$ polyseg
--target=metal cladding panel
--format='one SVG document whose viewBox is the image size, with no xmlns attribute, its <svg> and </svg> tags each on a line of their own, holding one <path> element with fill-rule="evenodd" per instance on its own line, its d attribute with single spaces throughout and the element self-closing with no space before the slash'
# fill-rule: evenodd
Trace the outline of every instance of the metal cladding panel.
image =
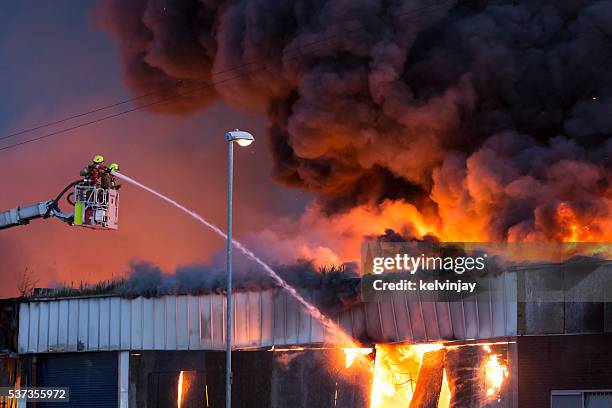
<svg viewBox="0 0 612 408">
<path fill-rule="evenodd" d="M 413 335 L 410 339 L 415 342 L 425 342 L 430 340 L 427 335 L 427 331 L 425 327 L 423 310 L 421 302 L 416 302 L 411 300 L 407 300 L 408 308 L 411 318 L 411 326 Z"/>
<path fill-rule="evenodd" d="M 187 296 L 186 301 L 187 301 L 188 317 L 187 323 L 188 337 L 188 349 L 192 350 L 196 350 L 200 348 L 200 340 L 201 336 L 200 323 L 200 313 L 199 301 L 198 297 L 191 296 Z"/>
<path fill-rule="evenodd" d="M 188 300 L 188 296 L 181 296 L 176 298 L 176 327 L 177 345 L 177 349 L 182 350 L 187 350 L 189 347 L 189 317 Z"/>
<path fill-rule="evenodd" d="M 438 327 L 439 334 L 441 338 L 452 338 L 454 335 L 452 329 L 451 319 L 450 314 L 450 310 L 448 302 L 435 302 L 435 308 L 437 317 Z"/>
<path fill-rule="evenodd" d="M 506 307 L 506 294 L 504 288 L 505 279 L 496 279 L 491 282 L 492 291 L 503 294 L 502 295 L 501 299 L 497 299 L 491 300 L 492 329 L 493 335 L 495 337 L 499 337 L 504 335 L 506 331 L 507 318 Z"/>
<path fill-rule="evenodd" d="M 249 328 L 247 340 L 249 342 L 249 346 L 257 346 L 262 344 L 262 309 L 261 292 L 245 292 L 247 298 L 249 322 Z"/>
<path fill-rule="evenodd" d="M 518 334 L 518 313 L 517 293 L 518 279 L 516 274 L 506 274 L 504 276 L 504 297 L 505 303 L 504 307 L 505 313 L 506 331 L 510 337 Z"/>
<path fill-rule="evenodd" d="M 27 302 L 20 305 L 19 321 L 18 338 L 18 351 L 21 353 L 27 353 L 29 350 L 28 343 L 30 338 L 29 329 L 29 325 L 31 316 L 30 311 L 30 306 Z"/>
<path fill-rule="evenodd" d="M 465 320 L 466 330 L 465 335 L 466 339 L 474 339 L 478 337 L 479 324 L 478 307 L 477 302 L 475 297 L 471 297 L 462 301 L 463 305 L 463 309 Z"/>
<path fill-rule="evenodd" d="M 121 315 L 121 298 L 110 298 L 110 325 L 109 330 L 110 332 L 109 349 L 114 350 L 120 349 L 120 332 L 121 325 L 120 321 Z"/>
<path fill-rule="evenodd" d="M 39 317 L 40 303 L 31 303 L 29 310 L 30 315 L 29 324 L 29 328 L 30 336 L 28 342 L 28 352 L 34 352 L 38 350 L 38 329 Z"/>
<path fill-rule="evenodd" d="M 20 305 L 19 328 L 19 353 L 82 351 L 143 350 L 225 350 L 225 297 L 220 294 L 128 298 L 111 297 L 29 301 Z M 352 336 L 365 342 L 427 342 L 445 340 L 484 339 L 516 335 L 517 314 L 516 295 L 516 277 L 508 274 L 491 280 L 491 285 L 500 290 L 506 301 L 493 301 L 489 295 L 484 294 L 450 302 L 426 302 L 398 293 L 387 301 L 359 303 L 330 318 Z M 322 324 L 305 312 L 299 303 L 286 292 L 279 290 L 267 290 L 258 292 L 239 292 L 234 295 L 233 341 L 235 349 L 281 347 L 338 342 L 338 334 L 325 329 Z"/>
<path fill-rule="evenodd" d="M 366 326 L 366 332 L 368 337 L 372 339 L 382 339 L 381 315 L 380 314 L 379 305 L 378 301 L 364 304 L 364 310 Z"/>
<path fill-rule="evenodd" d="M 448 303 L 450 311 L 452 330 L 454 336 L 460 339 L 466 338 L 465 319 L 463 301 L 454 301 Z"/>
<path fill-rule="evenodd" d="M 395 320 L 395 314 L 393 308 L 393 302 L 391 301 L 379 303 L 379 308 L 381 320 L 381 327 L 383 338 L 388 339 L 395 339 L 399 337 L 397 328 Z"/>
<path fill-rule="evenodd" d="M 242 311 L 237 313 L 233 313 L 232 340 L 235 343 L 237 339 L 241 339 L 245 340 L 248 339 L 249 327 L 249 313 L 248 306 L 246 302 L 246 298 L 245 293 L 237 293 L 236 296 L 233 296 L 233 308 L 237 311 Z"/>
<path fill-rule="evenodd" d="M 77 351 L 78 336 L 78 332 L 79 306 L 79 299 L 70 299 L 68 306 L 68 342 L 66 348 L 67 351 Z"/>
<path fill-rule="evenodd" d="M 100 299 L 93 299 L 89 304 L 88 333 L 88 343 L 87 348 L 93 350 L 100 349 L 99 344 L 99 337 L 100 327 L 102 323 L 100 316 Z"/>
<path fill-rule="evenodd" d="M 413 338 L 411 323 L 410 322 L 410 317 L 405 297 L 400 293 L 395 293 L 392 298 L 395 321 L 398 332 L 398 336 L 401 338 Z"/>
<path fill-rule="evenodd" d="M 91 302 L 87 299 L 79 299 L 77 303 L 78 314 L 77 325 L 77 351 L 82 351 L 87 349 L 88 341 L 89 310 L 89 306 Z M 43 304 L 48 302 L 41 302 L 41 306 Z"/>
<path fill-rule="evenodd" d="M 124 350 L 130 349 L 131 341 L 131 300 L 125 299 L 120 299 L 119 313 L 119 339 L 120 348 Z"/>
<path fill-rule="evenodd" d="M 226 314 L 226 302 L 225 297 L 221 296 L 209 295 L 210 300 L 209 300 L 211 319 L 210 321 L 211 325 L 212 340 L 211 345 L 211 349 L 223 349 L 225 344 Z"/>
<path fill-rule="evenodd" d="M 173 296 L 164 297 L 165 301 L 166 313 L 166 329 L 165 333 L 166 339 L 165 349 L 170 350 L 176 350 L 177 348 L 177 297 Z"/>
<path fill-rule="evenodd" d="M 148 350 L 154 349 L 154 306 L 154 300 L 150 298 L 144 298 L 142 306 L 142 348 Z"/>
<path fill-rule="evenodd" d="M 273 328 L 273 344 L 286 344 L 286 338 L 285 334 L 286 330 L 286 317 L 285 319 L 286 314 L 285 297 L 282 293 L 277 293 L 273 298 L 273 319 L 274 323 Z"/>
<path fill-rule="evenodd" d="M 68 343 L 68 333 L 69 311 L 69 302 L 66 300 L 59 301 L 58 324 L 58 334 L 57 347 L 58 351 L 66 350 Z"/>
<path fill-rule="evenodd" d="M 269 296 L 264 292 L 260 292 L 259 295 L 261 312 L 260 319 L 260 344 L 265 347 L 266 346 L 268 347 L 273 345 L 273 333 L 274 321 L 273 300 L 273 296 Z"/>
<path fill-rule="evenodd" d="M 54 302 L 49 305 L 49 322 L 50 322 L 48 332 L 48 344 L 58 344 L 59 314 L 59 308 L 60 302 Z"/>
<path fill-rule="evenodd" d="M 299 337 L 299 324 L 300 316 L 302 313 L 302 309 L 298 305 L 296 301 L 290 295 L 285 292 L 284 294 L 286 311 L 285 330 L 285 344 L 300 344 Z"/>
<path fill-rule="evenodd" d="M 137 350 L 142 348 L 143 340 L 143 327 L 142 327 L 144 319 L 143 318 L 143 298 L 137 298 L 130 302 L 131 304 L 131 310 L 130 310 L 132 318 L 131 321 L 130 334 L 130 349 Z"/>
<path fill-rule="evenodd" d="M 351 315 L 352 329 L 349 333 L 354 337 L 356 337 L 358 333 L 366 333 L 366 323 L 364 309 L 363 305 L 356 305 L 358 306 L 348 309 Z M 312 338 L 315 338 L 314 333 Z"/>
<path fill-rule="evenodd" d="M 212 346 L 214 338 L 214 323 L 211 314 L 212 310 L 211 305 L 211 297 L 206 295 L 198 298 L 199 304 L 199 310 L 200 314 L 199 317 L 200 337 L 199 348 L 206 349 L 212 349 Z"/>
<path fill-rule="evenodd" d="M 345 331 L 348 335 L 353 336 L 353 325 L 352 323 L 350 311 L 346 311 L 341 313 L 338 319 L 340 327 Z"/>
<path fill-rule="evenodd" d="M 483 336 L 488 337 L 492 337 L 492 331 L 491 308 L 491 303 L 489 298 L 486 293 L 484 294 L 479 294 L 475 296 L 476 300 L 478 317 L 478 328 L 477 337 Z"/>
<path fill-rule="evenodd" d="M 161 350 L 165 349 L 165 298 L 153 298 L 153 349 L 157 350 Z"/>
<path fill-rule="evenodd" d="M 437 340 L 442 338 L 439 331 L 438 326 L 438 318 L 436 308 L 436 302 L 420 302 L 423 318 L 423 324 L 427 341 Z"/>
<path fill-rule="evenodd" d="M 315 319 L 311 319 L 311 326 L 310 330 L 311 336 L 311 341 L 314 343 L 323 343 L 325 340 L 325 331 L 322 325 L 318 323 Z M 274 322 L 275 326 L 277 323 L 275 320 Z"/>
<path fill-rule="evenodd" d="M 303 313 L 300 304 L 296 302 L 297 320 L 296 335 L 298 344 L 299 343 L 307 344 L 311 342 L 311 336 L 312 318 L 308 313 Z M 310 302 L 311 302 L 311 299 L 306 299 Z"/>
<path fill-rule="evenodd" d="M 49 303 L 41 303 L 39 309 L 38 335 L 38 348 L 43 349 L 47 348 L 48 342 L 49 313 Z"/>
<path fill-rule="evenodd" d="M 99 308 L 99 338 L 98 336 L 100 350 L 110 350 L 110 310 L 111 298 L 101 298 Z"/>
</svg>

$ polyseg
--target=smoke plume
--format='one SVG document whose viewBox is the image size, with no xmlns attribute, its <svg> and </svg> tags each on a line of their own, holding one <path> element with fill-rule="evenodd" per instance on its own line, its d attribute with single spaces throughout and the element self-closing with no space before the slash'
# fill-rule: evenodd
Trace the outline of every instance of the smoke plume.
<svg viewBox="0 0 612 408">
<path fill-rule="evenodd" d="M 273 176 L 282 183 L 315 192 L 321 214 L 329 215 L 351 211 L 360 206 L 396 206 L 397 202 L 413 205 L 428 225 L 427 231 L 443 240 L 540 241 L 592 241 L 610 239 L 612 206 L 611 172 L 612 92 L 612 4 L 608 1 L 580 0 L 409 1 L 331 0 L 300 1 L 240 0 L 140 0 L 134 1 L 102 0 L 98 20 L 116 38 L 128 86 L 138 95 L 161 89 L 168 102 L 153 105 L 158 112 L 185 113 L 204 108 L 219 98 L 236 107 L 260 109 L 269 117 L 269 142 L 275 158 Z"/>
<path fill-rule="evenodd" d="M 146 262 L 133 262 L 126 279 L 113 286 L 112 292 L 121 296 L 132 297 L 142 296 L 151 297 L 166 295 L 221 293 L 225 291 L 227 277 L 225 267 L 216 262 L 208 265 L 191 265 L 177 268 L 174 273 L 166 273 L 157 266 Z M 277 265 L 274 270 L 287 282 L 301 292 L 312 298 L 314 303 L 323 310 L 330 313 L 337 313 L 360 301 L 360 289 L 357 274 L 352 265 L 348 264 L 341 267 L 318 269 L 311 262 L 303 260 L 289 265 Z M 263 271 L 238 259 L 233 278 L 234 291 L 255 291 L 276 288 L 277 284 Z"/>
</svg>

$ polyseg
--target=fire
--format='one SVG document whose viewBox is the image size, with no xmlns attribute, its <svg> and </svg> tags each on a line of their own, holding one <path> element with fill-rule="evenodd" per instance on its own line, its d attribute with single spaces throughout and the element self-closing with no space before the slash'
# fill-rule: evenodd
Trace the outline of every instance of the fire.
<svg viewBox="0 0 612 408">
<path fill-rule="evenodd" d="M 557 207 L 556 220 L 560 230 L 558 234 L 561 241 L 566 242 L 591 242 L 599 240 L 590 227 L 581 223 L 572 209 L 568 204 L 563 202 Z"/>
<path fill-rule="evenodd" d="M 439 398 L 437 408 L 446 408 L 450 407 L 450 402 L 451 394 L 450 389 L 448 383 L 446 368 L 443 373 L 443 377 L 440 395 Z"/>
<path fill-rule="evenodd" d="M 381 350 L 381 346 L 377 346 L 377 355 L 374 367 L 372 386 L 370 400 L 370 408 L 377 408 L 382 407 L 383 401 L 388 397 L 393 397 L 396 393 L 393 374 L 389 367 L 383 363 L 383 359 L 378 356 Z"/>
<path fill-rule="evenodd" d="M 345 367 L 350 369 L 355 359 L 359 356 L 365 356 L 371 353 L 374 350 L 371 348 L 354 348 L 343 348 L 345 355 Z"/>
<path fill-rule="evenodd" d="M 587 217 L 577 213 L 568 203 L 560 203 L 551 216 L 548 212 L 534 214 L 533 226 L 531 222 L 508 226 L 508 230 L 498 235 L 492 231 L 495 217 L 487 212 L 488 206 L 484 205 L 479 211 L 464 211 L 460 202 L 439 207 L 440 214 L 424 211 L 400 199 L 385 201 L 375 206 L 364 204 L 337 214 L 326 214 L 316 205 L 309 206 L 298 220 L 282 220 L 272 228 L 258 233 L 258 240 L 271 243 L 275 250 L 274 256 L 288 262 L 303 259 L 313 260 L 317 266 L 334 265 L 361 258 L 361 246 L 365 237 L 375 237 L 385 234 L 386 230 L 391 229 L 407 238 L 423 239 L 430 235 L 442 242 L 514 242 L 608 242 L 612 240 L 612 222 L 609 217 L 602 214 L 592 214 Z M 608 208 L 605 214 L 612 214 L 612 198 Z M 521 256 L 522 250 L 512 256 Z"/>
<path fill-rule="evenodd" d="M 309 206 L 299 220 L 295 221 L 282 220 L 273 228 L 258 233 L 258 239 L 274 244 L 275 256 L 284 260 L 313 259 L 316 265 L 338 265 L 348 260 L 358 260 L 361 256 L 360 250 L 364 237 L 381 235 L 389 228 L 406 235 L 422 238 L 429 234 L 441 237 L 436 226 L 438 221 L 431 216 L 423 214 L 413 205 L 402 200 L 388 200 L 376 206 L 363 204 L 343 213 L 327 215 L 317 206 Z"/>
<path fill-rule="evenodd" d="M 183 391 L 184 375 L 184 371 L 180 371 L 177 387 L 177 408 L 180 408 L 182 404 Z"/>
<path fill-rule="evenodd" d="M 485 363 L 483 368 L 484 374 L 486 393 L 488 399 L 495 399 L 499 400 L 500 389 L 505 379 L 509 377 L 507 366 L 501 363 L 500 363 L 498 354 L 492 354 L 491 348 L 487 345 L 482 347 L 489 355 L 489 357 Z"/>
<path fill-rule="evenodd" d="M 444 361 L 447 355 L 429 357 L 429 368 L 424 368 L 424 357 L 426 353 L 444 349 L 448 352 L 457 348 L 470 347 L 481 348 L 485 354 L 485 361 L 481 367 L 476 367 L 475 372 L 479 379 L 484 382 L 483 396 L 475 396 L 476 400 L 483 398 L 489 401 L 494 400 L 501 401 L 501 387 L 509 376 L 509 372 L 499 355 L 494 353 L 491 346 L 495 344 L 508 344 L 506 343 L 496 343 L 457 345 L 450 345 L 446 346 L 440 343 L 433 344 L 401 345 L 376 345 L 376 357 L 372 369 L 373 374 L 370 398 L 370 408 L 394 408 L 400 406 L 409 406 L 413 398 L 419 398 L 419 403 L 423 403 L 423 395 L 417 389 L 417 382 L 422 369 L 431 374 L 432 367 L 436 367 L 436 358 L 440 358 Z M 449 385 L 447 369 L 445 366 L 442 371 L 442 380 L 436 406 L 438 408 L 449 408 L 451 401 L 451 390 Z M 364 354 L 371 349 L 345 349 L 347 367 L 351 366 L 356 356 Z M 424 383 L 419 383 L 419 390 L 423 385 L 430 386 L 428 380 L 436 377 L 425 377 Z"/>
<path fill-rule="evenodd" d="M 191 394 L 191 387 L 195 384 L 197 384 L 197 372 L 194 370 L 190 370 L 188 371 L 180 371 L 177 383 L 177 408 L 180 408 L 184 405 L 190 405 L 190 400 L 194 398 Z M 208 389 L 206 388 L 205 403 L 208 399 Z"/>
<path fill-rule="evenodd" d="M 372 386 L 370 400 L 370 408 L 389 408 L 399 406 L 406 406 L 412 399 L 423 357 L 426 352 L 439 350 L 443 348 L 443 344 L 421 344 L 400 346 L 386 345 L 376 345 L 376 357 L 374 365 Z M 444 385 L 441 392 L 444 393 Z M 440 400 L 444 399 L 441 394 Z"/>
</svg>

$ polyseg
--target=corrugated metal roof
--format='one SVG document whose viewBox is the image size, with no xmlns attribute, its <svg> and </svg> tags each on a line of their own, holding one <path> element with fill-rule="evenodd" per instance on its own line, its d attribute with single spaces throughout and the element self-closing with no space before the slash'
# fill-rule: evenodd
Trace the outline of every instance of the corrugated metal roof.
<svg viewBox="0 0 612 408">
<path fill-rule="evenodd" d="M 225 296 L 218 293 L 194 296 L 187 295 L 129 299 L 117 297 L 104 297 L 31 301 L 20 304 L 19 327 L 19 353 L 128 350 L 225 350 Z M 445 340 L 485 339 L 517 335 L 516 278 L 514 274 L 504 274 L 490 281 L 508 295 L 505 301 L 494 301 L 485 293 L 455 302 L 421 302 L 408 298 L 400 291 L 389 301 L 360 303 L 333 317 L 350 335 L 365 342 L 421 342 Z M 282 347 L 309 344 L 336 343 L 335 333 L 326 333 L 320 324 L 300 308 L 299 304 L 286 292 L 278 290 L 234 293 L 233 343 L 236 349 Z"/>
</svg>

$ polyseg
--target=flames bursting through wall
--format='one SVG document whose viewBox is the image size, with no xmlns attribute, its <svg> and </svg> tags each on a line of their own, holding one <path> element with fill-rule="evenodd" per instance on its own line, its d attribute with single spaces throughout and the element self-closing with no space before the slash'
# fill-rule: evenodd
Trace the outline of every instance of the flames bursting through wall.
<svg viewBox="0 0 612 408">
<path fill-rule="evenodd" d="M 509 376 L 507 343 L 499 343 L 460 345 L 445 345 L 437 343 L 407 345 L 376 345 L 375 360 L 371 363 L 372 383 L 370 398 L 370 408 L 415 407 L 435 407 L 439 408 L 458 407 L 508 407 Z M 346 368 L 351 369 L 356 355 L 367 355 L 372 349 L 349 349 L 344 349 L 346 357 Z M 362 369 L 369 360 L 362 358 L 357 366 Z"/>
<path fill-rule="evenodd" d="M 427 220 L 440 240 L 537 241 L 610 239 L 611 184 L 612 78 L 612 53 L 609 46 L 612 23 L 612 4 L 593 0 L 477 1 L 351 1 L 159 0 L 103 0 L 98 20 L 118 41 L 127 83 L 137 95 L 164 88 L 165 96 L 186 95 L 153 107 L 161 111 L 184 113 L 204 108 L 220 97 L 237 107 L 252 106 L 269 114 L 269 140 L 275 158 L 274 177 L 284 183 L 316 192 L 323 210 L 329 214 L 364 204 L 380 204 L 386 200 L 412 203 Z M 202 87 L 202 81 L 219 83 L 213 87 Z"/>
</svg>

